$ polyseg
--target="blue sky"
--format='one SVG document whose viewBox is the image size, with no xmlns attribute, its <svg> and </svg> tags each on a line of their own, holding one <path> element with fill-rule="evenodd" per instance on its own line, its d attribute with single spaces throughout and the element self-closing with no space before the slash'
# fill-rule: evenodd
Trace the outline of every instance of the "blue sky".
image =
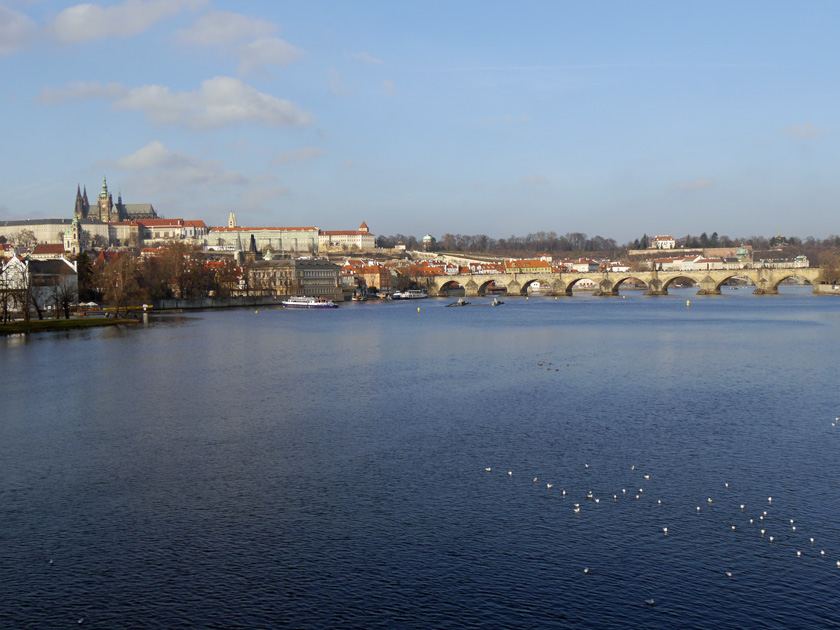
<svg viewBox="0 0 840 630">
<path fill-rule="evenodd" d="M 364 219 L 376 234 L 484 233 L 497 238 L 539 231 L 582 232 L 628 242 L 644 233 L 817 236 L 838 233 L 838 81 L 840 4 L 833 2 L 454 2 L 229 2 L 202 0 L 140 0 L 79 4 L 32 0 L 0 0 L 3 144 L 0 178 L 0 219 L 71 216 L 77 182 L 95 197 L 104 175 L 126 203 L 151 202 L 164 217 L 198 218 L 220 226 L 234 209 L 240 225 L 316 226 L 325 229 L 355 229 Z"/>
</svg>

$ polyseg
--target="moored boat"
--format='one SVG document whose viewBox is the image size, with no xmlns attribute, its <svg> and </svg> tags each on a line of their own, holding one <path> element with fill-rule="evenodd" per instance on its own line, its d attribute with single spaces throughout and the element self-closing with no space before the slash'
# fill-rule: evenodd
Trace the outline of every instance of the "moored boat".
<svg viewBox="0 0 840 630">
<path fill-rule="evenodd" d="M 300 296 L 292 296 L 281 302 L 282 306 L 285 308 L 323 309 L 328 308 L 338 308 L 338 305 L 332 301 L 324 298 Z"/>
</svg>

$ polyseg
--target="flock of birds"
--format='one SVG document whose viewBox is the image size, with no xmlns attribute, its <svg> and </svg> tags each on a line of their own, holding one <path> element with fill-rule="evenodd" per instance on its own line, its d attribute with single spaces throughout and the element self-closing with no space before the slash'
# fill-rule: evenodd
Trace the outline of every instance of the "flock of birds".
<svg viewBox="0 0 840 630">
<path fill-rule="evenodd" d="M 603 500 L 615 502 L 628 497 L 639 500 L 644 496 L 644 488 L 640 487 L 636 490 L 629 490 L 624 488 L 609 495 L 597 496 L 594 491 L 590 490 L 585 494 L 585 498 L 572 503 L 572 510 L 574 514 L 581 514 L 585 501 L 589 501 L 598 506 Z M 768 495 L 765 506 L 759 508 L 748 521 L 749 525 L 757 529 L 761 538 L 771 543 L 777 540 L 777 536 L 781 535 L 778 529 L 774 529 L 775 534 L 771 534 L 770 515 L 769 511 L 773 506 L 773 497 Z M 797 530 L 797 521 L 793 518 L 788 518 L 785 527 L 789 527 L 789 531 L 792 536 L 797 535 L 795 539 L 801 548 L 796 549 L 796 557 L 800 559 L 803 555 L 802 548 L 808 548 L 817 549 L 816 540 L 813 536 L 805 536 Z M 739 512 L 746 514 L 747 506 L 744 502 L 737 505 Z M 551 482 L 544 482 L 547 491 L 554 490 L 556 484 Z M 560 496 L 564 499 L 569 495 L 566 489 L 559 489 Z M 744 527 L 733 523 L 729 526 L 732 532 Z M 714 505 L 714 500 L 709 496 L 705 502 L 706 507 Z M 823 558 L 827 555 L 825 549 L 819 547 L 819 556 Z M 645 481 L 650 480 L 651 474 L 644 473 L 640 475 Z M 831 427 L 836 427 L 840 422 L 840 416 L 831 423 Z M 666 525 L 661 530 L 663 535 L 669 535 L 669 529 Z M 727 578 L 733 578 L 732 570 L 723 572 Z M 698 514 L 702 512 L 703 504 L 697 506 L 695 510 Z M 648 605 L 655 605 L 654 599 L 649 599 L 644 601 Z M 508 470 L 505 475 L 512 478 L 515 472 Z M 493 467 L 485 467 L 485 472 L 489 473 L 493 472 Z M 634 464 L 630 470 L 635 473 L 640 473 Z M 583 573 L 590 574 L 590 568 L 584 566 Z M 533 480 L 534 485 L 540 482 L 539 477 L 535 476 Z M 728 490 L 731 485 L 727 481 L 723 487 Z M 663 505 L 662 499 L 657 499 L 657 505 Z M 836 566 L 840 570 L 840 560 L 836 560 Z M 585 463 L 584 470 L 590 469 L 589 464 Z"/>
</svg>

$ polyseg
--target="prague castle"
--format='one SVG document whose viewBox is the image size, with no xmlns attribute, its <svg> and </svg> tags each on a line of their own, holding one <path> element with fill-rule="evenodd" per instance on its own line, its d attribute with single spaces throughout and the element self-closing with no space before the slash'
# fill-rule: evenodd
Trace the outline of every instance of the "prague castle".
<svg viewBox="0 0 840 630">
<path fill-rule="evenodd" d="M 154 219 L 158 218 L 152 204 L 123 204 L 120 193 L 115 204 L 113 200 L 113 196 L 108 190 L 106 178 L 103 177 L 103 184 L 95 205 L 89 203 L 86 190 L 82 191 L 78 186 L 74 214 L 75 218 L 96 220 L 106 223 L 114 223 L 124 221 L 134 221 L 138 219 Z"/>
</svg>

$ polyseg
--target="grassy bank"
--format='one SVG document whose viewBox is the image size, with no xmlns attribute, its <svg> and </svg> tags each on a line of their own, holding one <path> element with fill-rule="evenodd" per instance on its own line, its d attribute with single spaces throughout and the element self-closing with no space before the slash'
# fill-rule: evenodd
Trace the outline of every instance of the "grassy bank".
<svg viewBox="0 0 840 630">
<path fill-rule="evenodd" d="M 130 319 L 119 319 L 100 317 L 88 317 L 84 318 L 64 319 L 32 320 L 28 322 L 21 321 L 17 321 L 0 325 L 0 335 L 25 333 L 56 330 L 68 330 L 72 329 L 123 324 L 136 324 L 138 320 Z"/>
</svg>

